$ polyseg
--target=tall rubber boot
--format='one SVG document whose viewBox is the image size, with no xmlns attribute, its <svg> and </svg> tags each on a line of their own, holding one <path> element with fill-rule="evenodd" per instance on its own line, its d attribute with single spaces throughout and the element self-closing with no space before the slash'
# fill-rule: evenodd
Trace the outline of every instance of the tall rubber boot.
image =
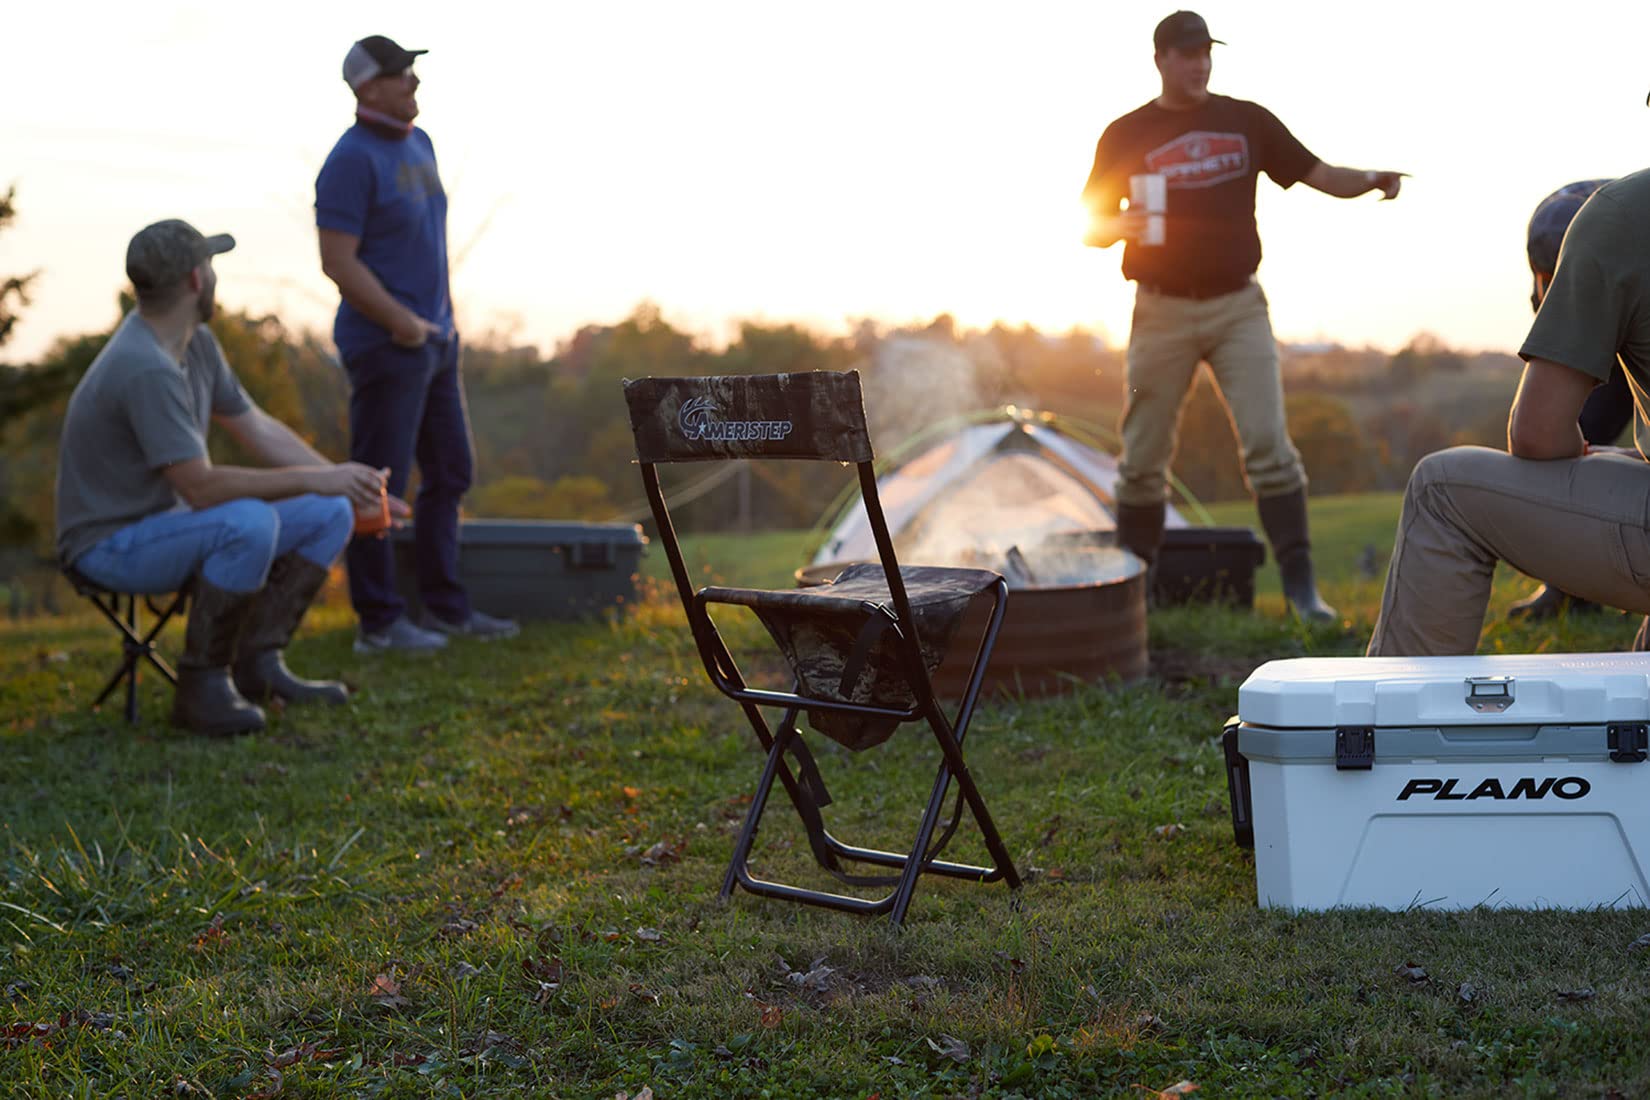
<svg viewBox="0 0 1650 1100">
<path fill-rule="evenodd" d="M 1598 604 L 1572 596 L 1551 585 L 1543 584 L 1532 596 L 1511 605 L 1506 616 L 1509 621 L 1523 619 L 1534 622 L 1557 617 L 1560 613 L 1580 614 L 1603 610 Z"/>
<path fill-rule="evenodd" d="M 1134 505 L 1118 503 L 1116 515 L 1118 544 L 1140 558 L 1146 566 L 1145 587 L 1147 608 L 1157 606 L 1157 558 L 1162 543 L 1166 509 L 1166 504 L 1161 501 L 1152 505 Z"/>
<path fill-rule="evenodd" d="M 1260 518 L 1279 566 L 1284 595 L 1300 620 L 1311 622 L 1334 622 L 1339 616 L 1335 609 L 1324 602 L 1318 592 L 1311 558 L 1305 488 L 1290 493 L 1256 499 Z"/>
<path fill-rule="evenodd" d="M 219 588 L 198 575 L 192 588 L 184 651 L 178 662 L 178 676 L 171 719 L 173 725 L 216 737 L 255 732 L 264 728 L 264 713 L 237 692 L 228 669 L 235 653 L 238 638 L 251 609 L 255 593 L 236 593 Z"/>
<path fill-rule="evenodd" d="M 256 597 L 239 644 L 233 671 L 235 685 L 244 697 L 261 703 L 275 697 L 289 703 L 320 702 L 338 706 L 348 700 L 348 688 L 339 681 L 312 681 L 295 676 L 285 664 L 283 652 L 327 577 L 327 569 L 292 551 L 273 561 L 266 584 Z"/>
<path fill-rule="evenodd" d="M 1162 542 L 1166 510 L 1166 504 L 1160 500 L 1157 504 L 1145 505 L 1118 504 L 1116 515 L 1118 545 L 1138 555 L 1149 567 L 1155 563 Z"/>
</svg>

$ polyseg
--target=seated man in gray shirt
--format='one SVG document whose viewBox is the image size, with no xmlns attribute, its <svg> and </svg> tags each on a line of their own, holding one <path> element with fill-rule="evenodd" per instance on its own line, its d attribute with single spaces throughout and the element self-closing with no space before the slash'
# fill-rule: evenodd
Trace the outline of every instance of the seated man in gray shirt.
<svg viewBox="0 0 1650 1100">
<path fill-rule="evenodd" d="M 129 243 L 125 267 L 136 291 L 138 307 L 126 316 L 76 387 L 64 415 L 56 490 L 57 548 L 61 566 L 106 589 L 142 593 L 174 592 L 193 578 L 187 630 L 172 714 L 173 724 L 214 736 L 261 730 L 264 714 L 253 700 L 344 702 L 344 684 L 297 679 L 285 666 L 282 652 L 352 533 L 354 508 L 379 508 L 386 473 L 358 463 L 332 463 L 253 403 L 240 385 L 206 323 L 213 311 L 216 278 L 211 257 L 235 247 L 230 235 L 205 236 L 183 221 L 168 220 L 141 229 Z M 213 465 L 205 437 L 213 419 L 270 469 Z"/>
<path fill-rule="evenodd" d="M 1582 206 L 1568 229 L 1555 272 L 1519 354 L 1527 362 L 1508 421 L 1508 451 L 1456 446 L 1424 457 L 1410 477 L 1370 655 L 1418 656 L 1470 654 L 1475 651 L 1497 561 L 1504 560 L 1520 571 L 1584 600 L 1650 614 L 1650 466 L 1644 429 L 1650 364 L 1650 169 L 1606 183 Z M 1636 451 L 1587 443 L 1577 418 L 1593 389 L 1608 379 L 1619 360 L 1638 412 Z M 1646 648 L 1644 626 L 1634 648 Z"/>
</svg>

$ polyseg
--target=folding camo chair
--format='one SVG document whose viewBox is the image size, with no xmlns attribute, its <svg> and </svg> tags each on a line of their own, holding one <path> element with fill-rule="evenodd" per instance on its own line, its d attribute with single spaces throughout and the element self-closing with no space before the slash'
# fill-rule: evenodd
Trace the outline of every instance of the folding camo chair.
<svg viewBox="0 0 1650 1100">
<path fill-rule="evenodd" d="M 93 703 L 96 709 L 124 682 L 126 686 L 125 715 L 127 723 L 135 723 L 137 714 L 137 689 L 140 662 L 146 660 L 171 684 L 176 685 L 176 673 L 156 652 L 154 641 L 173 616 L 183 609 L 187 600 L 187 588 L 171 594 L 167 602 L 159 603 L 155 594 L 113 592 L 98 585 L 71 568 L 62 570 L 78 594 L 90 601 L 121 634 L 122 662 Z M 140 633 L 140 600 L 154 618 L 151 625 Z"/>
<path fill-rule="evenodd" d="M 899 566 L 878 496 L 858 373 L 811 372 L 779 375 L 641 379 L 624 383 L 644 487 L 700 656 L 713 685 L 740 704 L 768 756 L 720 893 L 726 900 L 737 884 L 751 893 L 859 913 L 888 913 L 896 926 L 903 922 L 920 872 L 1018 887 L 1022 883 L 963 756 L 962 747 L 1006 606 L 1007 586 L 1002 576 L 987 570 Z M 659 482 L 659 463 L 738 459 L 790 459 L 855 464 L 881 563 L 851 565 L 831 583 L 806 589 L 693 588 Z M 908 855 L 846 845 L 827 832 L 820 810 L 831 800 L 796 722 L 804 710 L 813 729 L 856 751 L 881 744 L 903 723 L 926 722 L 943 756 L 927 806 Z M 776 777 L 797 809 L 820 867 L 852 886 L 893 886 L 884 898 L 864 898 L 758 879 L 748 866 L 752 843 Z M 795 676 L 788 691 L 748 686 L 709 614 L 713 605 L 742 606 L 757 614 Z M 968 605 L 990 594 L 990 616 L 976 644 L 972 668 L 954 718 L 949 718 L 934 695 L 930 677 L 948 653 Z M 979 867 L 937 859 L 960 819 L 965 800 L 996 866 Z M 934 837 L 953 778 L 961 791 L 950 821 L 937 841 Z M 844 860 L 895 869 L 898 875 L 864 876 L 845 872 Z M 782 712 L 771 728 L 763 710 Z"/>
</svg>

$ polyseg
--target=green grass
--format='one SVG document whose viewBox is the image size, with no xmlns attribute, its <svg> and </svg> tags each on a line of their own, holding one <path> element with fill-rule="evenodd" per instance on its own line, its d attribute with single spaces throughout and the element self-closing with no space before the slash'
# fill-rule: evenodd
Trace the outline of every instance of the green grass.
<svg viewBox="0 0 1650 1100">
<path fill-rule="evenodd" d="M 0 627 L 0 1092 L 21 1096 L 273 1095 L 338 1096 L 634 1096 L 646 1085 L 659 1097 L 1140 1096 L 1191 1079 L 1209 1096 L 1633 1096 L 1650 1092 L 1650 1061 L 1642 1042 L 1650 953 L 1627 949 L 1650 925 L 1644 911 L 1282 914 L 1256 909 L 1252 859 L 1232 845 L 1217 736 L 1245 669 L 1276 655 L 1357 652 L 1366 638 L 1380 584 L 1358 569 L 1364 545 L 1389 553 L 1394 497 L 1313 501 L 1325 595 L 1348 615 L 1345 625 L 1307 629 L 1286 620 L 1268 568 L 1254 614 L 1204 609 L 1153 613 L 1153 651 L 1185 657 L 1184 675 L 1047 701 L 995 701 L 977 718 L 968 753 L 1016 860 L 1033 876 L 1017 907 L 1004 888 L 925 880 L 901 934 L 879 922 L 740 895 L 723 905 L 716 890 L 759 760 L 738 710 L 708 688 L 678 608 L 655 593 L 622 622 L 531 625 L 516 642 L 460 646 L 438 660 L 353 658 L 346 612 L 322 608 L 290 654 L 299 671 L 341 670 L 359 693 L 347 709 L 279 714 L 265 735 L 220 743 L 184 736 L 163 725 L 167 694 L 146 683 L 139 726 L 86 709 L 114 653 L 107 628 L 83 616 Z M 869 754 L 818 746 L 839 836 L 902 847 L 933 771 L 933 750 L 909 731 Z M 1623 648 L 1634 624 L 1602 615 L 1548 629 L 1492 627 L 1485 650 Z M 800 562 L 801 534 L 701 541 L 719 575 L 739 551 L 778 581 Z M 777 804 L 758 841 L 760 870 L 813 882 L 801 832 Z M 727 633 L 739 655 L 758 665 L 765 640 L 747 623 Z M 1511 574 L 1499 577 L 1492 616 L 1532 586 Z M 953 846 L 961 859 L 984 858 L 964 829 Z M 1424 983 L 1394 972 L 1408 962 L 1426 968 Z"/>
</svg>

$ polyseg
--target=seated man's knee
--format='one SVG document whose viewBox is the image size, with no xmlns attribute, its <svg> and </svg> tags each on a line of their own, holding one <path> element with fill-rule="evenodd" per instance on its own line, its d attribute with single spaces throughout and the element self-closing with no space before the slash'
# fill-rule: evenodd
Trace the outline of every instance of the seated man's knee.
<svg viewBox="0 0 1650 1100">
<path fill-rule="evenodd" d="M 222 545 L 226 548 L 232 547 L 249 552 L 272 552 L 277 542 L 281 526 L 280 519 L 274 508 L 263 500 L 241 499 L 220 506 L 223 523 Z"/>
</svg>

